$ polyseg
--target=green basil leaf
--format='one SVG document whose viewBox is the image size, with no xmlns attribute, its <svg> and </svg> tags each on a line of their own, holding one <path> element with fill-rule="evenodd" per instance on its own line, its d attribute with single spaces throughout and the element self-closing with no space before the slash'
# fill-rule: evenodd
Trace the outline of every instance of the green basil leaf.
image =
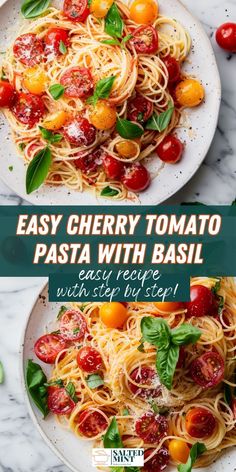
<svg viewBox="0 0 236 472">
<path fill-rule="evenodd" d="M 116 4 L 114 2 L 113 4 L 106 15 L 105 22 L 105 31 L 108 35 L 121 38 L 122 36 L 124 25 L 123 21 L 120 15 L 119 10 Z"/>
<path fill-rule="evenodd" d="M 120 45 L 120 42 L 116 39 L 107 39 L 109 40 L 105 40 L 101 41 L 101 43 L 111 45 Z"/>
<path fill-rule="evenodd" d="M 156 359 L 156 366 L 159 377 L 162 384 L 165 385 L 168 390 L 171 390 L 175 371 L 176 367 L 179 357 L 179 346 L 173 345 L 168 346 L 170 347 L 158 349 Z"/>
<path fill-rule="evenodd" d="M 90 389 L 94 389 L 100 386 L 104 385 L 104 381 L 99 374 L 91 374 L 86 378 L 86 382 L 88 386 Z"/>
<path fill-rule="evenodd" d="M 64 93 L 65 89 L 61 84 L 55 84 L 49 87 L 49 92 L 53 98 L 54 100 L 58 100 Z"/>
<path fill-rule="evenodd" d="M 146 129 L 151 130 L 155 130 L 161 132 L 165 130 L 168 126 L 171 120 L 174 111 L 174 107 L 171 102 L 169 102 L 168 107 L 166 111 L 159 114 L 155 113 L 150 117 L 146 124 Z"/>
<path fill-rule="evenodd" d="M 121 119 L 118 115 L 117 120 L 116 129 L 120 136 L 126 139 L 133 139 L 138 138 L 142 136 L 144 132 L 143 128 L 137 124 L 125 119 Z"/>
<path fill-rule="evenodd" d="M 60 134 L 54 134 L 52 131 L 48 130 L 47 129 L 40 126 L 39 127 L 39 128 L 43 138 L 51 144 L 62 141 L 63 136 Z"/>
<path fill-rule="evenodd" d="M 45 180 L 48 174 L 50 166 L 52 161 L 50 148 L 46 147 L 39 151 L 32 160 L 29 165 L 27 169 L 26 178 L 26 190 L 27 194 L 31 194 L 34 190 L 38 189 Z"/>
<path fill-rule="evenodd" d="M 141 325 L 142 339 L 160 348 L 166 349 L 169 348 L 170 342 L 170 335 L 171 331 L 167 323 L 164 319 L 152 317 L 144 317 L 141 321 Z"/>
<path fill-rule="evenodd" d="M 19 144 L 19 148 L 22 152 L 25 148 L 26 146 L 26 144 L 22 142 L 22 143 Z"/>
<path fill-rule="evenodd" d="M 130 414 L 128 409 L 126 407 L 123 411 L 123 415 L 125 416 L 129 416 Z"/>
<path fill-rule="evenodd" d="M 59 310 L 57 317 L 57 320 L 59 320 L 62 316 L 68 309 L 66 306 L 62 305 Z"/>
<path fill-rule="evenodd" d="M 92 96 L 87 99 L 87 103 L 95 105 L 99 99 L 104 99 L 109 98 L 109 96 L 111 92 L 112 87 L 116 77 L 114 76 L 109 76 L 111 77 L 104 78 L 97 82 L 94 93 Z"/>
<path fill-rule="evenodd" d="M 122 44 L 124 44 L 130 40 L 133 36 L 132 34 L 129 34 L 125 36 L 122 40 Z"/>
<path fill-rule="evenodd" d="M 12 172 L 13 170 L 13 166 L 12 165 L 8 167 L 9 171 Z"/>
<path fill-rule="evenodd" d="M 123 448 L 123 444 L 121 438 L 118 427 L 116 417 L 113 417 L 111 422 L 104 436 L 103 440 L 104 448 Z"/>
<path fill-rule="evenodd" d="M 49 382 L 48 382 L 44 384 L 46 387 L 55 386 L 63 387 L 64 385 L 62 380 L 61 379 L 57 379 L 57 380 Z"/>
<path fill-rule="evenodd" d="M 221 280 L 219 279 L 215 284 L 215 285 L 211 290 L 214 295 L 218 295 L 217 294 L 221 287 Z"/>
<path fill-rule="evenodd" d="M 186 464 L 181 464 L 177 467 L 179 472 L 191 472 L 194 465 L 198 457 L 204 453 L 207 450 L 205 444 L 198 442 L 197 442 L 191 448 L 188 460 Z"/>
<path fill-rule="evenodd" d="M 231 387 L 227 384 L 225 384 L 224 387 L 224 397 L 225 403 L 227 403 L 230 407 L 233 399 L 233 397 Z"/>
<path fill-rule="evenodd" d="M 130 467 L 125 467 L 125 472 L 127 471 L 130 472 L 141 472 L 141 469 L 139 467 L 135 466 L 128 466 Z"/>
<path fill-rule="evenodd" d="M 49 412 L 47 401 L 47 389 L 44 383 L 47 383 L 47 378 L 39 364 L 35 364 L 32 360 L 28 360 L 26 371 L 26 383 L 28 391 L 33 401 L 38 408 L 42 413 L 45 418 Z"/>
<path fill-rule="evenodd" d="M 118 190 L 109 186 L 108 186 L 103 189 L 102 190 L 100 194 L 102 196 L 111 197 L 116 196 L 119 192 Z"/>
<path fill-rule="evenodd" d="M 141 352 L 145 352 L 144 345 L 144 344 L 142 341 L 139 346 L 137 348 L 138 351 Z"/>
<path fill-rule="evenodd" d="M 66 54 L 67 52 L 67 48 L 65 44 L 61 39 L 59 45 L 59 50 L 62 54 Z"/>
<path fill-rule="evenodd" d="M 67 393 L 74 402 L 77 403 L 78 401 L 78 396 L 77 398 L 75 387 L 73 383 L 71 382 L 69 382 L 65 389 Z"/>
<path fill-rule="evenodd" d="M 171 331 L 171 339 L 172 343 L 179 346 L 183 345 L 194 344 L 198 341 L 201 336 L 201 330 L 198 328 L 190 324 L 185 323 L 180 326 L 172 330 Z"/>
<path fill-rule="evenodd" d="M 46 11 L 50 4 L 50 0 L 28 0 L 24 1 L 21 7 L 21 12 L 23 16 L 27 19 L 29 19 L 34 18 L 39 16 Z"/>
<path fill-rule="evenodd" d="M 4 380 L 4 370 L 2 362 L 0 360 L 0 384 L 3 384 Z"/>
</svg>

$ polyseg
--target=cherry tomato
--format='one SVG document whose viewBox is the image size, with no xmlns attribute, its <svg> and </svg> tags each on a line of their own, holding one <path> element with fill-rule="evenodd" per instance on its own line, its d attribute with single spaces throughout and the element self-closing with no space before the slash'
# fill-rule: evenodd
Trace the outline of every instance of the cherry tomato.
<svg viewBox="0 0 236 472">
<path fill-rule="evenodd" d="M 76 422 L 78 425 L 79 432 L 84 436 L 90 438 L 95 437 L 103 432 L 103 431 L 107 429 L 108 425 L 108 423 L 105 417 L 98 411 L 91 410 L 91 409 L 81 411 L 76 418 Z"/>
<path fill-rule="evenodd" d="M 130 8 L 130 16 L 131 20 L 138 24 L 148 25 L 153 23 L 157 18 L 158 14 L 158 6 L 155 0 L 134 0 L 131 5 Z"/>
<path fill-rule="evenodd" d="M 186 352 L 184 346 L 180 346 L 179 355 L 178 361 L 176 367 L 177 368 L 179 369 L 184 367 L 186 356 Z"/>
<path fill-rule="evenodd" d="M 102 366 L 102 358 L 100 354 L 96 349 L 89 346 L 87 346 L 80 348 L 80 349 L 77 356 L 77 362 L 79 367 L 84 371 L 90 373 L 94 373 L 100 370 Z"/>
<path fill-rule="evenodd" d="M 90 9 L 91 13 L 97 18 L 104 18 L 107 14 L 109 10 L 113 3 L 113 0 L 92 0 L 91 2 Z"/>
<path fill-rule="evenodd" d="M 141 26 L 134 31 L 131 39 L 130 42 L 135 49 L 137 53 L 142 54 L 154 54 L 157 52 L 158 48 L 158 34 L 156 30 L 153 26 Z"/>
<path fill-rule="evenodd" d="M 216 352 L 210 352 L 205 353 L 193 361 L 190 366 L 190 374 L 193 380 L 199 385 L 206 389 L 214 386 L 218 384 L 223 380 L 224 376 L 224 359 Z"/>
<path fill-rule="evenodd" d="M 80 169 L 83 173 L 88 174 L 96 171 L 100 162 L 101 158 L 101 153 L 99 149 L 94 151 L 84 156 L 80 157 L 79 156 L 79 155 L 84 153 L 78 153 L 76 157 L 78 158 L 74 160 L 74 164 L 76 168 Z"/>
<path fill-rule="evenodd" d="M 16 39 L 13 48 L 13 52 L 15 57 L 22 63 L 28 67 L 31 67 L 41 62 L 44 54 L 44 49 L 42 40 L 38 38 L 36 34 L 32 33 L 28 33 L 20 36 Z"/>
<path fill-rule="evenodd" d="M 185 424 L 187 432 L 191 437 L 197 438 L 201 438 L 208 437 L 212 435 L 216 427 L 216 420 L 211 411 L 205 408 L 200 407 L 196 407 L 190 410 L 189 410 L 186 416 L 186 422 Z"/>
<path fill-rule="evenodd" d="M 63 110 L 60 110 L 50 115 L 46 118 L 42 124 L 43 127 L 49 130 L 57 130 L 61 128 L 64 125 L 68 118 L 68 113 Z"/>
<path fill-rule="evenodd" d="M 150 182 L 150 175 L 148 171 L 142 164 L 138 163 L 134 163 L 133 165 L 127 166 L 121 180 L 123 184 L 127 189 L 132 191 L 135 192 L 139 192 L 144 190 L 149 186 Z"/>
<path fill-rule="evenodd" d="M 89 115 L 90 121 L 97 129 L 102 130 L 107 130 L 115 126 L 115 125 L 117 118 L 117 114 L 116 109 L 114 106 L 110 105 L 108 101 L 104 100 L 99 100 L 91 109 Z"/>
<path fill-rule="evenodd" d="M 150 412 L 145 413 L 136 421 L 135 428 L 137 434 L 145 443 L 154 444 L 158 444 L 163 437 L 167 435 L 168 429 L 168 423 L 165 416 Z"/>
<path fill-rule="evenodd" d="M 183 153 L 184 147 L 183 143 L 176 137 L 172 135 L 167 135 L 164 139 L 158 146 L 156 149 L 157 154 L 160 159 L 164 162 L 169 163 L 177 163 L 181 158 Z"/>
<path fill-rule="evenodd" d="M 141 469 L 142 471 L 143 472 L 161 472 L 166 469 L 169 463 L 169 454 L 168 449 L 164 446 L 163 445 L 154 455 L 151 459 L 146 461 L 144 465 L 145 466 Z M 144 459 L 146 460 L 153 453 L 153 449 L 147 449 L 144 453 Z"/>
<path fill-rule="evenodd" d="M 16 97 L 16 93 L 14 88 L 9 82 L 5 81 L 0 81 L 0 107 L 10 107 L 13 103 Z"/>
<path fill-rule="evenodd" d="M 184 308 L 184 304 L 181 302 L 154 302 L 154 304 L 159 310 L 164 312 L 167 313 L 171 313 L 181 309 Z"/>
<path fill-rule="evenodd" d="M 64 0 L 63 8 L 63 12 L 66 17 L 70 20 L 76 22 L 84 22 L 87 18 L 90 13 L 90 12 L 87 0 Z"/>
<path fill-rule="evenodd" d="M 55 414 L 60 415 L 67 415 L 71 413 L 75 406 L 75 403 L 67 393 L 64 387 L 60 388 L 57 387 L 53 388 L 49 387 L 48 392 L 48 399 L 47 401 L 49 410 Z"/>
<path fill-rule="evenodd" d="M 136 156 L 137 155 L 138 145 L 133 141 L 129 140 L 125 140 L 117 143 L 115 147 L 119 155 L 124 158 L 132 158 Z"/>
<path fill-rule="evenodd" d="M 234 53 L 236 52 L 236 23 L 225 23 L 218 28 L 216 32 L 216 40 L 219 46 L 225 50 Z"/>
<path fill-rule="evenodd" d="M 49 28 L 44 38 L 45 46 L 45 54 L 48 55 L 52 54 L 53 55 L 59 56 L 64 53 L 60 50 L 62 48 L 60 47 L 62 43 L 64 44 L 66 48 L 68 47 L 70 43 L 68 30 L 67 30 L 60 28 L 54 27 L 56 28 Z"/>
<path fill-rule="evenodd" d="M 202 285 L 194 285 L 190 287 L 190 302 L 185 303 L 187 310 L 187 316 L 189 317 L 194 316 L 199 317 L 203 316 L 212 315 L 215 309 L 215 300 L 214 295 L 210 289 Z"/>
<path fill-rule="evenodd" d="M 140 368 L 139 367 L 134 370 L 130 375 L 131 379 L 136 383 L 140 385 L 138 386 L 129 381 L 128 384 L 130 391 L 141 398 L 146 399 L 156 397 L 160 394 L 160 389 L 159 380 L 156 371 L 152 368 L 148 366 L 144 366 Z M 147 388 L 148 385 L 154 388 Z M 143 384 L 146 387 L 142 387 Z M 155 384 L 157 385 L 155 388 Z"/>
<path fill-rule="evenodd" d="M 184 107 L 195 107 L 201 104 L 205 96 L 205 92 L 203 87 L 200 83 L 199 81 L 192 79 L 185 79 L 178 83 L 178 84 L 175 89 L 175 95 L 176 99 L 179 104 L 180 105 Z"/>
<path fill-rule="evenodd" d="M 62 350 L 66 348 L 66 342 L 59 336 L 55 334 L 48 334 L 41 336 L 36 342 L 34 346 L 34 351 L 37 357 L 42 361 L 48 364 L 53 364 L 55 361 L 57 356 Z"/>
<path fill-rule="evenodd" d="M 16 119 L 22 123 L 27 125 L 30 127 L 34 126 L 43 116 L 45 110 L 44 103 L 41 98 L 35 95 L 28 93 L 21 93 L 17 95 L 17 99 L 11 109 L 12 113 L 15 115 Z"/>
<path fill-rule="evenodd" d="M 68 310 L 64 312 L 59 321 L 59 328 L 61 336 L 65 340 L 73 341 L 77 341 L 83 339 L 87 330 L 87 324 L 85 319 L 83 315 L 79 311 L 73 310 Z"/>
<path fill-rule="evenodd" d="M 128 316 L 127 309 L 122 303 L 118 302 L 107 302 L 109 303 L 104 303 L 100 308 L 100 316 L 102 321 L 107 327 L 112 328 L 122 328 Z"/>
<path fill-rule="evenodd" d="M 178 439 L 171 439 L 169 443 L 169 452 L 171 457 L 173 461 L 178 462 L 185 464 L 187 461 L 189 457 L 190 449 L 185 441 Z"/>
<path fill-rule="evenodd" d="M 65 138 L 72 144 L 78 147 L 87 146 L 91 145 L 95 141 L 96 137 L 96 131 L 94 127 L 88 120 L 77 115 L 77 116 L 73 118 L 66 122 L 62 129 Z"/>
<path fill-rule="evenodd" d="M 65 71 L 60 78 L 60 82 L 65 88 L 64 95 L 68 97 L 80 98 L 83 99 L 87 97 L 92 94 L 94 86 L 92 76 L 89 69 L 77 67 L 73 67 Z"/>
<path fill-rule="evenodd" d="M 151 102 L 144 97 L 140 95 L 136 95 L 135 97 L 128 101 L 128 120 L 133 121 L 135 121 L 140 123 L 144 123 L 149 119 L 153 112 L 153 106 L 152 102 Z"/>
<path fill-rule="evenodd" d="M 180 78 L 181 71 L 179 62 L 173 57 L 172 57 L 169 55 L 162 59 L 167 69 L 169 77 L 169 83 L 173 83 L 177 82 Z"/>
<path fill-rule="evenodd" d="M 24 71 L 23 76 L 23 86 L 31 93 L 35 95 L 41 95 L 45 92 L 46 88 L 47 81 L 47 77 L 43 69 L 39 66 L 33 66 L 35 67 L 28 68 Z"/>
<path fill-rule="evenodd" d="M 112 156 L 105 154 L 104 158 L 103 159 L 103 167 L 108 178 L 111 179 L 119 179 L 121 176 L 124 170 L 124 164 L 120 161 Z"/>
</svg>

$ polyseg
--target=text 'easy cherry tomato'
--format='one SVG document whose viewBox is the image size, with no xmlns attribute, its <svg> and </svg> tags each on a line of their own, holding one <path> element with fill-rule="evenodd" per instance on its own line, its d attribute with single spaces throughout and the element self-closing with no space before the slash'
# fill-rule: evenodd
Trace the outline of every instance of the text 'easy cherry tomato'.
<svg viewBox="0 0 236 472">
<path fill-rule="evenodd" d="M 187 461 L 189 457 L 190 450 L 186 442 L 178 439 L 171 439 L 169 443 L 169 451 L 170 455 L 173 460 L 174 461 L 179 462 L 185 464 Z"/>
<path fill-rule="evenodd" d="M 164 162 L 172 164 L 177 163 L 181 158 L 183 153 L 184 147 L 183 143 L 176 137 L 172 135 L 167 135 L 163 140 L 158 146 L 156 149 L 157 154 L 160 159 Z"/>
<path fill-rule="evenodd" d="M 78 425 L 78 429 L 81 434 L 86 437 L 90 438 L 95 437 L 103 432 L 108 427 L 108 423 L 105 417 L 100 412 L 92 410 L 93 409 L 87 409 L 79 413 L 75 420 Z"/>
<path fill-rule="evenodd" d="M 92 76 L 89 69 L 77 67 L 73 67 L 65 71 L 60 78 L 60 82 L 65 88 L 64 95 L 68 97 L 80 98 L 83 99 L 87 97 L 92 94 L 94 86 Z"/>
<path fill-rule="evenodd" d="M 153 54 L 157 52 L 158 46 L 158 34 L 156 30 L 153 26 L 141 26 L 133 32 L 132 38 L 130 39 L 130 43 L 135 49 L 137 53 L 142 54 Z"/>
<path fill-rule="evenodd" d="M 190 366 L 190 374 L 193 380 L 199 385 L 206 389 L 213 387 L 218 384 L 223 380 L 224 376 L 224 359 L 218 353 L 214 352 L 207 352 L 202 355 L 193 361 Z"/>
<path fill-rule="evenodd" d="M 134 163 L 133 165 L 127 166 L 121 180 L 124 186 L 129 190 L 135 192 L 139 192 L 144 190 L 149 186 L 150 182 L 150 175 L 148 171 L 142 164 L 138 163 Z"/>
<path fill-rule="evenodd" d="M 160 394 L 160 383 L 156 371 L 152 368 L 148 366 L 137 367 L 130 375 L 130 377 L 135 383 L 135 384 L 130 381 L 128 383 L 129 388 L 131 392 L 141 398 L 145 399 L 156 397 Z M 147 386 L 153 387 L 148 389 Z"/>
<path fill-rule="evenodd" d="M 156 1 L 154 0 L 134 0 L 131 5 L 130 8 L 130 16 L 131 20 L 138 24 L 148 25 L 153 23 L 157 18 L 158 14 L 158 6 Z"/>
<path fill-rule="evenodd" d="M 74 160 L 74 164 L 76 168 L 80 169 L 84 174 L 88 174 L 96 171 L 101 160 L 101 153 L 99 149 L 95 150 L 84 156 L 83 153 L 78 153 L 76 156 L 78 158 Z M 81 154 L 81 157 L 79 157 L 80 155 Z"/>
<path fill-rule="evenodd" d="M 148 461 L 148 459 L 153 453 L 153 449 L 149 449 L 145 450 L 144 455 L 144 459 L 145 461 L 144 466 L 141 470 L 143 471 L 141 472 L 160 472 L 164 471 L 167 467 L 169 463 L 169 458 L 170 460 L 168 449 L 164 446 L 163 445 Z"/>
<path fill-rule="evenodd" d="M 124 170 L 124 166 L 122 162 L 110 155 L 106 154 L 103 159 L 103 166 L 106 174 L 109 179 L 119 179 L 121 176 Z"/>
<path fill-rule="evenodd" d="M 68 310 L 60 317 L 59 324 L 59 328 L 61 336 L 66 340 L 71 341 L 77 341 L 83 339 L 87 331 L 87 324 L 85 319 L 83 315 L 79 311 L 73 310 Z"/>
<path fill-rule="evenodd" d="M 216 40 L 219 46 L 225 50 L 234 53 L 236 52 L 236 23 L 230 23 L 230 22 L 222 25 L 217 29 L 216 34 Z"/>
<path fill-rule="evenodd" d="M 122 328 L 122 327 L 127 319 L 128 316 L 127 309 L 122 303 L 116 302 L 112 302 L 108 303 L 104 303 L 100 308 L 100 316 L 102 321 L 107 327 L 112 328 Z"/>
<path fill-rule="evenodd" d="M 30 127 L 34 126 L 42 117 L 44 113 L 45 109 L 44 103 L 41 97 L 28 93 L 29 94 L 23 93 L 19 93 L 18 96 L 11 109 L 12 113 L 15 115 L 16 119 L 22 123 L 27 125 Z"/>
<path fill-rule="evenodd" d="M 10 107 L 13 103 L 16 97 L 16 93 L 14 88 L 9 82 L 5 81 L 0 81 L 0 107 Z"/>
<path fill-rule="evenodd" d="M 49 28 L 44 38 L 45 44 L 45 54 L 48 55 L 50 54 L 58 56 L 62 54 L 61 46 L 62 42 L 66 48 L 68 47 L 70 43 L 69 39 L 69 35 L 67 30 L 60 28 Z"/>
<path fill-rule="evenodd" d="M 178 81 L 180 79 L 180 75 L 181 71 L 179 62 L 173 57 L 172 57 L 169 55 L 162 59 L 167 69 L 169 77 L 169 83 L 174 83 Z"/>
<path fill-rule="evenodd" d="M 64 0 L 63 8 L 63 12 L 66 17 L 70 20 L 76 22 L 84 22 L 87 18 L 90 13 L 88 2 L 87 0 Z"/>
<path fill-rule="evenodd" d="M 80 349 L 77 356 L 77 362 L 79 367 L 84 371 L 90 373 L 94 373 L 101 369 L 102 365 L 102 358 L 100 354 L 96 349 L 89 346 L 85 346 Z"/>
<path fill-rule="evenodd" d="M 42 361 L 48 364 L 53 364 L 55 361 L 57 356 L 62 350 L 66 348 L 66 342 L 59 336 L 55 334 L 48 334 L 41 336 L 36 342 L 34 346 L 34 351 L 37 357 Z"/>
<path fill-rule="evenodd" d="M 150 412 L 146 412 L 137 421 L 135 425 L 135 429 L 137 434 L 145 443 L 154 444 L 158 444 L 163 437 L 167 435 L 168 429 L 168 423 L 166 418 L 162 415 Z"/>
<path fill-rule="evenodd" d="M 67 415 L 71 413 L 75 406 L 75 403 L 66 392 L 65 388 L 52 387 L 48 387 L 48 406 L 49 410 L 55 414 L 60 415 Z"/>
<path fill-rule="evenodd" d="M 70 143 L 78 147 L 87 146 L 91 145 L 95 141 L 96 137 L 96 131 L 94 127 L 88 120 L 77 115 L 76 117 L 69 120 L 66 123 L 62 128 L 64 136 Z"/>
<path fill-rule="evenodd" d="M 187 432 L 191 437 L 198 438 L 202 438 L 211 436 L 213 434 L 216 427 L 216 420 L 211 411 L 205 408 L 201 407 L 196 407 L 190 410 L 189 410 L 186 416 L 186 424 L 185 422 Z"/>
<path fill-rule="evenodd" d="M 42 40 L 38 38 L 36 34 L 32 33 L 27 33 L 18 37 L 15 41 L 13 48 L 13 52 L 15 57 L 22 63 L 28 67 L 31 67 L 41 62 L 44 53 L 44 49 Z"/>
<path fill-rule="evenodd" d="M 189 317 L 194 316 L 198 317 L 210 315 L 214 314 L 215 306 L 216 302 L 215 301 L 214 295 L 210 289 L 202 285 L 194 285 L 190 287 L 190 302 L 187 302 L 185 305 L 187 309 L 187 316 Z"/>
<path fill-rule="evenodd" d="M 135 97 L 128 101 L 128 114 L 127 116 L 129 121 L 135 121 L 139 123 L 144 123 L 149 119 L 153 112 L 153 106 L 152 102 L 151 102 L 141 95 L 136 95 Z"/>
</svg>

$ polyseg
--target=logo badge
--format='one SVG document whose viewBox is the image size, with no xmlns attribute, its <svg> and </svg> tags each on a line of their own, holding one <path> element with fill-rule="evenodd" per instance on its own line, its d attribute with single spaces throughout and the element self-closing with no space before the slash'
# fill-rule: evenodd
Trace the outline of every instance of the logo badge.
<svg viewBox="0 0 236 472">
<path fill-rule="evenodd" d="M 103 467 L 118 466 L 124 467 L 127 466 L 142 467 L 144 464 L 144 449 L 140 448 L 123 448 L 117 449 L 97 448 L 93 448 L 92 453 L 92 464 L 94 467 L 105 466 Z"/>
</svg>

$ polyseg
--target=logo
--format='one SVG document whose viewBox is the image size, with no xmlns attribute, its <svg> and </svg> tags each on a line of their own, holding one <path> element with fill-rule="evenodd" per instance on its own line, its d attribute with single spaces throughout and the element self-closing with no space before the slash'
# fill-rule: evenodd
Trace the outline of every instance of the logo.
<svg viewBox="0 0 236 472">
<path fill-rule="evenodd" d="M 122 466 L 120 467 L 130 466 L 139 467 L 144 465 L 144 449 L 130 448 L 113 449 L 99 448 L 93 448 L 92 453 L 92 466 L 97 467 L 102 466 L 106 467 L 115 466 Z"/>
</svg>

